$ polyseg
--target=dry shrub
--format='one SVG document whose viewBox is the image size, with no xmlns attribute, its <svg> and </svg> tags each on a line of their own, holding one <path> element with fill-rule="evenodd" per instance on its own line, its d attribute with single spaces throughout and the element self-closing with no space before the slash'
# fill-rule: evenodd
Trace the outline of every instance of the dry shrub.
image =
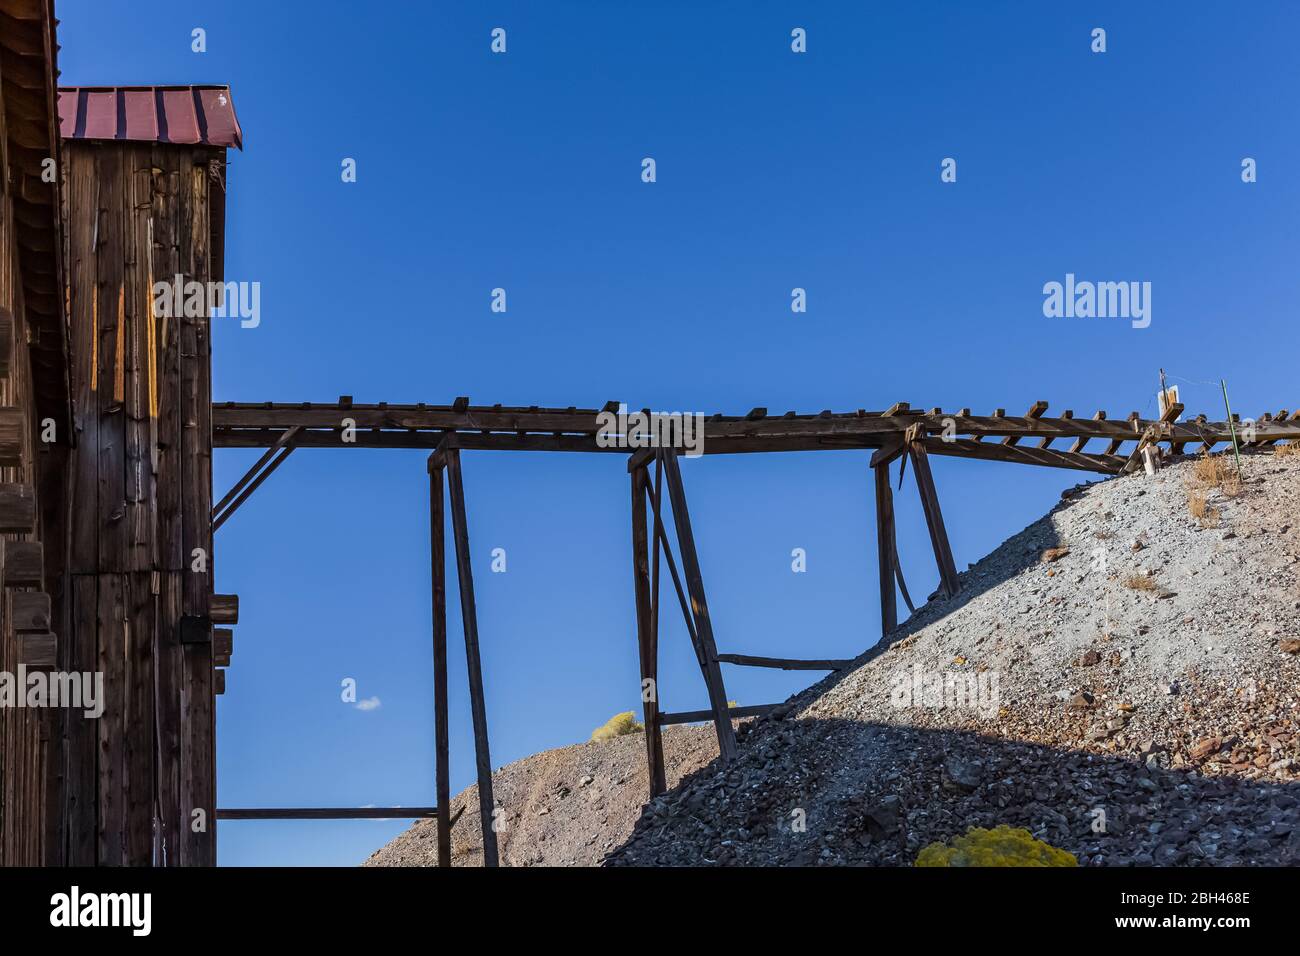
<svg viewBox="0 0 1300 956">
<path fill-rule="evenodd" d="M 1209 503 L 1204 492 L 1192 490 L 1188 494 L 1188 508 L 1191 515 L 1198 520 L 1203 527 L 1214 527 L 1219 523 L 1220 513 L 1216 507 Z"/>
<path fill-rule="evenodd" d="M 636 721 L 632 711 L 617 714 L 612 717 L 602 726 L 593 731 L 591 741 L 605 741 L 619 736 L 641 732 L 644 728 L 642 724 Z"/>
<path fill-rule="evenodd" d="M 1277 457 L 1285 457 L 1300 456 L 1300 441 L 1292 441 L 1287 443 L 1274 446 L 1274 455 Z"/>
<path fill-rule="evenodd" d="M 1216 456 L 1207 454 L 1197 459 L 1193 467 L 1193 478 L 1196 483 L 1208 487 L 1218 487 L 1230 476 L 1236 478 L 1232 468 L 1228 463 L 1225 456 Z"/>
<path fill-rule="evenodd" d="M 1142 591 L 1153 591 L 1157 589 L 1157 585 L 1154 579 L 1150 575 L 1133 573 L 1124 578 L 1122 582 L 1124 586 L 1130 589 Z"/>
</svg>

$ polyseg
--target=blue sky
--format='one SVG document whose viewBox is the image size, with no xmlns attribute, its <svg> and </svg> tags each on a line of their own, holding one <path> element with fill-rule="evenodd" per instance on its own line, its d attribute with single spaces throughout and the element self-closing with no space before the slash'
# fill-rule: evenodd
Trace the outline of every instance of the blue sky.
<svg viewBox="0 0 1300 956">
<path fill-rule="evenodd" d="M 58 0 L 64 84 L 230 83 L 247 148 L 230 156 L 226 278 L 262 283 L 261 326 L 216 322 L 213 377 L 216 401 L 418 401 L 597 406 L 611 399 L 659 409 L 723 412 L 882 408 L 894 403 L 1019 413 L 1041 398 L 1080 414 L 1153 412 L 1158 367 L 1195 382 L 1227 378 L 1236 411 L 1249 416 L 1299 403 L 1291 360 L 1266 361 L 1295 340 L 1297 184 L 1297 7 L 1264 3 L 1240 14 L 1216 4 L 911 3 L 396 4 Z M 434 802 L 426 472 L 423 452 L 302 450 L 217 535 L 217 589 L 242 596 L 233 663 L 218 710 L 219 802 L 222 806 L 417 805 Z M 626 472 L 621 457 L 466 453 L 465 472 L 494 765 L 584 739 L 612 713 L 638 707 Z M 716 457 L 685 463 L 684 474 L 720 650 L 779 656 L 852 657 L 878 637 L 874 530 L 866 452 Z M 933 464 L 958 565 L 962 569 L 1049 508 L 1077 474 L 943 459 Z M 222 824 L 221 863 L 354 865 L 406 826 L 395 821 Z M 1081 279 L 1152 282 L 1152 322 L 1044 317 L 1042 286 L 1071 272 Z M 707 705 L 682 624 L 665 614 L 660 689 L 670 711 Z M 473 782 L 472 740 L 457 608 L 451 608 L 452 788 Z M 910 474 L 898 500 L 902 562 L 914 595 L 929 593 L 937 578 Z M 808 677 L 723 666 L 730 697 L 746 704 L 782 699 Z M 218 497 L 257 455 L 221 450 L 213 472 Z M 1188 412 L 1221 413 L 1216 390 L 1186 383 Z M 364 712 L 339 700 L 345 677 L 381 706 Z M 489 573 L 490 550 L 506 549 L 508 572 Z M 507 289 L 508 313 L 489 311 L 492 288 Z M 492 28 L 507 30 L 507 54 L 490 53 Z M 808 573 L 790 572 L 793 547 L 808 551 Z M 806 28 L 808 53 L 790 51 L 792 28 Z M 791 313 L 792 288 L 807 289 L 808 312 Z M 1258 183 L 1241 182 L 1242 158 L 1258 161 Z M 944 157 L 957 159 L 957 183 L 939 181 Z M 341 182 L 342 158 L 357 159 L 358 182 Z M 1107 52 L 1091 53 L 1092 28 L 1107 29 Z M 642 158 L 657 160 L 657 183 L 641 182 Z M 193 28 L 207 30 L 207 53 L 191 52 Z"/>
</svg>

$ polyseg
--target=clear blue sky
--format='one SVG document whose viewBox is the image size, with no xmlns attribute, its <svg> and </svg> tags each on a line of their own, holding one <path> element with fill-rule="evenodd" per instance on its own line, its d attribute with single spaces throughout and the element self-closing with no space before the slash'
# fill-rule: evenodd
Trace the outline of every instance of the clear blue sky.
<svg viewBox="0 0 1300 956">
<path fill-rule="evenodd" d="M 1019 413 L 1040 397 L 1077 413 L 1152 411 L 1159 365 L 1190 380 L 1227 379 L 1242 415 L 1295 405 L 1297 163 L 1297 7 L 1266 3 L 1238 12 L 1218 4 L 312 3 L 58 0 L 65 84 L 230 83 L 247 146 L 230 157 L 227 278 L 262 283 L 262 326 L 218 322 L 213 344 L 215 400 L 450 402 L 598 406 L 611 398 L 658 409 L 721 412 L 881 408 L 897 401 Z M 219 701 L 219 803 L 225 806 L 432 804 L 433 750 L 426 470 L 423 452 L 298 451 L 217 536 L 217 588 L 243 600 L 227 694 Z M 468 453 L 465 468 L 494 765 L 583 739 L 611 713 L 638 707 L 627 480 L 622 457 Z M 720 650 L 782 656 L 853 656 L 878 637 L 872 496 L 865 452 L 702 458 L 683 467 Z M 1048 509 L 1076 474 L 938 459 L 934 470 L 960 568 Z M 223 864 L 356 864 L 406 825 L 394 822 L 223 823 L 218 850 Z M 1044 318 L 1042 285 L 1065 277 L 1152 282 L 1152 322 Z M 660 686 L 668 710 L 707 704 L 682 624 L 666 613 Z M 472 783 L 474 762 L 458 614 L 451 609 L 453 789 Z M 914 594 L 928 594 L 937 578 L 910 474 L 899 503 L 901 556 Z M 784 698 L 808 678 L 725 666 L 729 696 L 748 705 Z M 222 450 L 213 469 L 219 496 L 257 455 Z M 345 676 L 382 705 L 365 712 L 339 701 Z M 1187 386 L 1188 412 L 1221 412 L 1213 389 Z M 490 312 L 490 289 L 507 288 L 509 313 Z M 488 572 L 493 547 L 507 549 L 508 573 Z M 791 288 L 807 288 L 808 313 L 790 312 Z M 507 29 L 508 53 L 490 53 L 489 32 Z M 807 29 L 808 53 L 791 53 L 791 28 Z M 358 160 L 358 183 L 340 182 L 342 158 Z M 807 549 L 808 573 L 790 572 L 793 547 Z M 944 157 L 958 160 L 958 182 L 939 182 Z M 1242 158 L 1258 160 L 1258 183 L 1241 182 Z M 192 28 L 207 29 L 207 53 L 190 52 Z M 1107 29 L 1107 53 L 1090 52 L 1092 28 Z M 658 182 L 640 182 L 645 156 L 657 159 Z"/>
</svg>

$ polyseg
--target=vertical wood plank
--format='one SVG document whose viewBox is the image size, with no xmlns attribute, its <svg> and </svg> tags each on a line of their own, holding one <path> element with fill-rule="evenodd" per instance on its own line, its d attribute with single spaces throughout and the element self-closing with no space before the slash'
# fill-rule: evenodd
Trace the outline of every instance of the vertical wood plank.
<svg viewBox="0 0 1300 956">
<path fill-rule="evenodd" d="M 913 470 L 940 574 L 942 588 L 948 597 L 954 596 L 959 590 L 958 578 L 941 511 L 926 450 L 920 442 L 911 442 L 908 447 L 913 466 Z"/>
<path fill-rule="evenodd" d="M 448 695 L 444 492 L 442 464 L 430 462 L 429 471 L 430 499 L 431 583 L 433 614 L 434 703 L 437 816 L 436 820 L 438 867 L 451 867 L 451 857 Z"/>
<path fill-rule="evenodd" d="M 886 636 L 897 628 L 897 594 L 895 584 L 895 545 L 896 535 L 894 511 L 888 464 L 874 466 L 877 527 L 878 561 L 882 636 Z"/>
<path fill-rule="evenodd" d="M 646 467 L 634 468 L 631 474 L 632 502 L 632 547 L 638 646 L 642 684 L 643 718 L 646 739 L 649 794 L 651 798 L 666 792 L 666 778 L 663 761 L 661 728 L 658 723 L 657 648 L 654 640 L 653 629 L 650 572 L 648 557 L 648 534 L 646 510 L 648 494 Z"/>
<path fill-rule="evenodd" d="M 467 524 L 459 450 L 453 448 L 446 451 L 446 463 L 451 502 L 452 518 L 470 690 L 483 842 L 484 865 L 494 867 L 499 863 L 487 724 Z"/>
<path fill-rule="evenodd" d="M 716 656 L 717 652 L 697 553 L 678 462 L 678 452 L 670 448 L 662 455 L 666 480 L 672 507 L 683 571 L 691 601 L 697 632 L 704 658 L 701 663 L 714 717 L 722 762 L 732 761 L 736 754 L 736 739 L 729 712 L 725 688 Z"/>
</svg>

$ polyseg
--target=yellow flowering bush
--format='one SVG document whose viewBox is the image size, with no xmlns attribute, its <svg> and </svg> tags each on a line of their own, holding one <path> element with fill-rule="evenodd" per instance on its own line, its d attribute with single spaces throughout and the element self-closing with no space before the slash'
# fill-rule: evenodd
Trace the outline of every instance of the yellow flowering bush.
<svg viewBox="0 0 1300 956">
<path fill-rule="evenodd" d="M 991 830 L 972 826 L 965 835 L 953 838 L 950 846 L 936 841 L 919 852 L 915 864 L 919 867 L 1009 867 L 1078 866 L 1077 859 L 1068 852 L 1036 839 L 1025 829 L 1000 825 Z"/>
</svg>

